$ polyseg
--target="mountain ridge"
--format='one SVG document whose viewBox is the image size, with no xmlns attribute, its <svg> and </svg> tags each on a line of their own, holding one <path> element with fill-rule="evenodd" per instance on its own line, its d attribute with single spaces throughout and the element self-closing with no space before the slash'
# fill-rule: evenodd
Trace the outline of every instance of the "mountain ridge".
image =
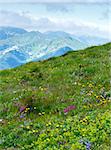
<svg viewBox="0 0 111 150">
<path fill-rule="evenodd" d="M 90 37 L 77 37 L 71 34 L 61 31 L 50 31 L 42 33 L 38 31 L 31 31 L 29 32 L 25 30 L 20 28 L 6 27 L 0 29 L 7 31 L 9 30 L 9 33 L 15 33 L 5 39 L 0 40 L 0 63 L 1 61 L 0 67 L 1 71 L 2 69 L 13 68 L 20 65 L 24 63 L 24 64 L 31 61 L 38 61 L 43 59 L 43 60 L 47 58 L 54 57 L 58 54 L 56 53 L 59 52 L 59 55 L 63 55 L 63 54 L 67 53 L 67 46 L 69 51 L 71 50 L 75 51 L 76 50 L 83 49 L 90 46 L 99 44 L 104 43 L 108 40 L 104 39 L 100 39 L 96 40 L 98 38 L 93 37 L 89 38 Z M 14 65 L 10 65 L 10 61 L 13 61 L 16 60 Z M 20 54 L 26 59 L 21 60 L 21 58 Z M 18 56 L 16 54 L 18 53 L 14 53 L 14 51 L 19 53 Z"/>
</svg>

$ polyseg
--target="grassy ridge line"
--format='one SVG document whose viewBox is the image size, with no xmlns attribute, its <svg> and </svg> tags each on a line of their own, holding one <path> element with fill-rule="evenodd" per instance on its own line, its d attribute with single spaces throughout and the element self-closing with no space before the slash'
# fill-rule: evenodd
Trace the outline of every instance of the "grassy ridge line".
<svg viewBox="0 0 111 150">
<path fill-rule="evenodd" d="M 88 48 L 87 49 L 75 52 L 71 52 L 63 56 L 55 58 L 40 62 L 34 62 L 12 69 L 8 70 L 0 71 L 0 93 L 1 91 L 0 100 L 0 118 L 4 119 L 1 127 L 1 133 L 5 135 L 1 139 L 1 145 L 2 149 L 5 148 L 13 148 L 13 147 L 21 149 L 61 149 L 86 149 L 88 145 L 83 143 L 90 142 L 89 147 L 92 149 L 98 150 L 102 147 L 107 150 L 109 147 L 109 122 L 110 104 L 109 106 L 110 98 L 110 69 L 111 65 L 109 61 L 109 56 L 111 47 L 111 43 L 105 45 Z M 63 110 L 70 105 L 75 105 L 76 109 L 67 113 L 66 117 L 63 113 Z M 29 107 L 27 111 L 23 113 L 19 112 L 20 107 L 28 105 Z M 18 134 L 19 138 L 15 138 Z M 82 139 L 83 142 L 78 142 Z M 22 114 L 23 118 L 20 118 Z M 53 139 L 52 141 L 49 139 Z"/>
</svg>

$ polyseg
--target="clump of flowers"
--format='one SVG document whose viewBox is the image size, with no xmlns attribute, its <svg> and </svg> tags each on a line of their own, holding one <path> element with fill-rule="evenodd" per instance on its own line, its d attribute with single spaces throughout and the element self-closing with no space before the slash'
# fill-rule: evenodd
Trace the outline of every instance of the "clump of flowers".
<svg viewBox="0 0 111 150">
<path fill-rule="evenodd" d="M 91 150 L 91 143 L 88 141 L 80 140 L 80 143 L 85 145 L 86 146 L 86 150 Z"/>
<path fill-rule="evenodd" d="M 63 110 L 66 115 L 69 111 L 76 109 L 76 106 L 72 105 L 70 106 L 69 106 Z"/>
</svg>

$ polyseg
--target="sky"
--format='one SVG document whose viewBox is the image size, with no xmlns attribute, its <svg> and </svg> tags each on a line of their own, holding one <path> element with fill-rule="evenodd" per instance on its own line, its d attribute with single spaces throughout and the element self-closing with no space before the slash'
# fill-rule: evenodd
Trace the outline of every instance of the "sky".
<svg viewBox="0 0 111 150">
<path fill-rule="evenodd" d="M 111 37 L 111 1 L 109 0 L 68 0 L 53 0 L 55 1 L 47 0 L 24 0 L 24 3 L 20 0 L 5 0 L 4 2 L 0 0 L 0 26 L 11 26 L 18 27 L 26 29 L 30 31 L 33 30 L 42 32 L 51 31 L 63 31 L 74 34 L 85 35 L 97 36 L 106 37 Z"/>
</svg>

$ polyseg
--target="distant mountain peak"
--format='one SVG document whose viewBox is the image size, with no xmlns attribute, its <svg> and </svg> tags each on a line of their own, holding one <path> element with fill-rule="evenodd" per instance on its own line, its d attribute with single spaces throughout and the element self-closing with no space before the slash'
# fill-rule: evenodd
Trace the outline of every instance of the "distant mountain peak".
<svg viewBox="0 0 111 150">
<path fill-rule="evenodd" d="M 63 55 L 69 51 L 83 49 L 92 45 L 97 45 L 107 43 L 107 39 L 105 39 L 97 37 L 77 36 L 67 33 L 63 31 L 50 31 L 42 33 L 38 31 L 31 31 L 29 32 L 23 29 L 14 27 L 0 27 L 0 69 L 12 68 L 31 61 L 35 61 L 44 60 L 49 58 Z"/>
<path fill-rule="evenodd" d="M 2 40 L 12 37 L 16 35 L 20 35 L 21 34 L 27 33 L 27 31 L 23 29 L 15 27 L 3 26 L 1 26 L 0 29 L 0 40 Z"/>
</svg>

